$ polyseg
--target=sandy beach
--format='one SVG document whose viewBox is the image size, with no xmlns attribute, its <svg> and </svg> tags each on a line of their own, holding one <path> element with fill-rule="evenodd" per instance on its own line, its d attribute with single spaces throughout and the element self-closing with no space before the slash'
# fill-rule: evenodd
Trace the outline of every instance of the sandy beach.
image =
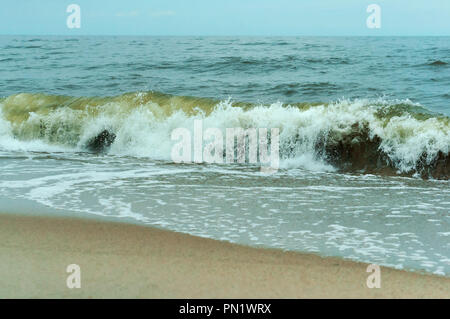
<svg viewBox="0 0 450 319">
<path fill-rule="evenodd" d="M 426 275 L 381 267 L 381 288 L 368 289 L 366 285 L 367 273 L 366 264 L 299 253 L 252 248 L 145 227 L 125 224 L 75 219 L 19 216 L 3 214 L 0 218 L 0 298 L 450 298 L 450 278 Z M 66 285 L 67 273 L 66 268 L 70 263 L 81 266 L 81 289 L 68 289 Z"/>
</svg>

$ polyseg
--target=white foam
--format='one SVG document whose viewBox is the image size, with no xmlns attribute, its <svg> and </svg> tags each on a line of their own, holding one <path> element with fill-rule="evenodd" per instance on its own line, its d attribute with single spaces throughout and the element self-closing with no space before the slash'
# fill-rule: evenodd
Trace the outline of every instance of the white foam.
<svg viewBox="0 0 450 319">
<path fill-rule="evenodd" d="M 450 134 L 449 123 L 435 118 L 419 120 L 407 115 L 393 117 L 388 120 L 376 116 L 380 104 L 391 105 L 386 101 L 353 100 L 343 100 L 330 105 L 321 105 L 303 109 L 284 105 L 279 102 L 266 106 L 262 105 L 247 109 L 236 107 L 229 100 L 218 103 L 213 111 L 207 115 L 201 111 L 188 114 L 175 107 L 167 116 L 159 105 L 151 101 L 136 107 L 127 107 L 124 101 L 106 102 L 102 105 L 95 107 L 96 113 L 88 106 L 81 110 L 62 107 L 52 112 L 43 114 L 31 113 L 28 119 L 14 127 L 4 119 L 0 119 L 0 147 L 7 150 L 59 151 L 71 149 L 77 151 L 82 150 L 88 141 L 104 130 L 112 130 L 117 136 L 109 151 L 111 154 L 136 156 L 170 160 L 172 148 L 175 143 L 171 138 L 171 132 L 176 128 L 186 128 L 193 132 L 194 120 L 203 119 L 203 128 L 220 128 L 225 135 L 226 128 L 280 128 L 280 139 L 281 167 L 286 169 L 299 167 L 319 171 L 334 171 L 332 167 L 319 156 L 316 149 L 318 141 L 329 138 L 337 141 L 354 130 L 356 124 L 368 126 L 370 137 L 379 136 L 382 141 L 380 148 L 387 154 L 399 170 L 404 172 L 412 170 L 423 153 L 427 153 L 427 161 L 434 159 L 438 152 L 448 153 L 450 149 Z M 45 135 L 40 131 L 41 123 L 45 123 Z"/>
</svg>

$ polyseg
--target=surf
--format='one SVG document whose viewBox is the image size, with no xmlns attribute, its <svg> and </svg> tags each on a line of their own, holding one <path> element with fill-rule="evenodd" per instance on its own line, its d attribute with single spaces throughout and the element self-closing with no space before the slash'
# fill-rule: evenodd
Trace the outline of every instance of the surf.
<svg viewBox="0 0 450 319">
<path fill-rule="evenodd" d="M 195 120 L 202 120 L 205 128 L 217 128 L 225 132 L 227 128 L 279 128 L 281 169 L 301 168 L 348 172 L 414 176 L 423 178 L 450 179 L 450 118 L 430 111 L 422 106 L 406 100 L 367 99 L 345 100 L 323 103 L 300 102 L 287 104 L 280 102 L 262 104 L 188 96 L 178 96 L 155 92 L 133 92 L 116 96 L 104 97 L 80 97 L 53 95 L 38 93 L 22 93 L 9 96 L 0 100 L 0 147 L 4 150 L 44 151 L 54 149 L 77 152 L 103 150 L 108 154 L 142 157 L 169 160 L 174 143 L 171 139 L 171 132 L 177 128 L 187 128 L 193 131 Z"/>
</svg>

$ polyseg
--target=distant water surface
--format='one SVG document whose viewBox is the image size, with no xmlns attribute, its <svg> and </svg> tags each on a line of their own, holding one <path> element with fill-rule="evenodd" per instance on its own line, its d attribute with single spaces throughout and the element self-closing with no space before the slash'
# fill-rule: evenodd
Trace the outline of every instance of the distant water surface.
<svg viewBox="0 0 450 319">
<path fill-rule="evenodd" d="M 236 100 L 269 103 L 280 101 L 285 103 L 302 102 L 328 102 L 343 98 L 374 98 L 383 96 L 389 99 L 408 99 L 421 104 L 432 110 L 449 114 L 450 88 L 450 37 L 289 37 L 283 38 L 263 37 L 30 37 L 1 36 L 0 41 L 0 96 L 7 96 L 20 92 L 34 92 L 78 96 L 95 96 L 118 95 L 128 92 L 153 90 L 175 95 L 207 97 L 221 100 L 230 97 Z"/>
</svg>

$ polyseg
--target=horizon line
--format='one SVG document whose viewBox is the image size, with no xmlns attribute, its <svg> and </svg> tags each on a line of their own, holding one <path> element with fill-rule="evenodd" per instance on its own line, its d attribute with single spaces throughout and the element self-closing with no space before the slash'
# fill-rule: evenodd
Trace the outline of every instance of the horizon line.
<svg viewBox="0 0 450 319">
<path fill-rule="evenodd" d="M 0 36 L 103 36 L 112 37 L 116 36 L 133 37 L 141 36 L 144 37 L 450 37 L 450 33 L 449 35 L 444 34 L 410 35 L 403 34 L 381 35 L 369 35 L 365 34 L 345 35 L 281 35 L 249 35 L 244 34 L 236 35 L 217 35 L 195 34 L 180 35 L 172 34 L 108 34 L 32 34 L 26 33 L 8 34 L 0 33 Z"/>
</svg>

